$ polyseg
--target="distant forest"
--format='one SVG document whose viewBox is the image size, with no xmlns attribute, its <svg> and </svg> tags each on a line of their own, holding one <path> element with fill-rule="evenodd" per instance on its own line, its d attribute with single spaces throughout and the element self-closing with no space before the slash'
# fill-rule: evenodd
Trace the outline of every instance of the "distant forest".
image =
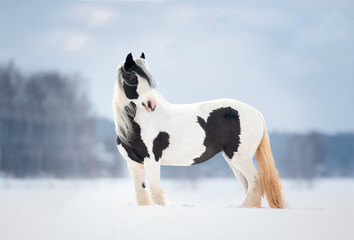
<svg viewBox="0 0 354 240">
<path fill-rule="evenodd" d="M 95 118 L 91 115 L 90 103 L 80 85 L 84 81 L 77 75 L 67 76 L 54 72 L 44 72 L 25 75 L 11 63 L 0 66 L 0 174 L 13 177 L 30 177 L 39 176 L 62 177 L 94 177 L 107 175 L 112 176 L 119 175 L 120 168 L 115 167 L 119 159 L 114 160 L 106 150 L 104 144 L 98 135 L 95 123 Z"/>
<path fill-rule="evenodd" d="M 335 134 L 331 135 L 312 132 L 313 133 L 301 134 L 277 133 L 271 133 L 270 136 L 273 154 L 280 177 L 310 180 L 314 178 L 329 177 L 354 177 L 354 134 L 350 133 L 346 134 Z M 190 167 L 188 169 L 180 167 L 164 167 L 161 174 L 165 177 L 184 177 L 188 178 L 209 177 L 218 177 L 233 176 L 233 173 L 220 153 L 212 159 L 204 163 Z"/>
<path fill-rule="evenodd" d="M 113 121 L 95 117 L 85 92 L 82 87 L 83 79 L 77 75 L 68 76 L 54 72 L 44 72 L 32 74 L 24 74 L 12 63 L 0 64 L 0 176 L 21 178 L 28 177 L 83 178 L 102 177 L 119 177 L 128 175 L 125 162 L 119 154 L 115 145 L 115 133 Z M 312 132 L 305 134 L 273 133 L 270 137 L 274 157 L 281 177 L 308 179 L 319 177 L 354 177 L 354 133 L 347 133 L 330 135 Z M 230 177 L 234 175 L 220 154 L 209 161 L 201 164 L 189 167 L 163 167 L 161 171 L 163 177 L 193 179 L 201 177 Z"/>
</svg>

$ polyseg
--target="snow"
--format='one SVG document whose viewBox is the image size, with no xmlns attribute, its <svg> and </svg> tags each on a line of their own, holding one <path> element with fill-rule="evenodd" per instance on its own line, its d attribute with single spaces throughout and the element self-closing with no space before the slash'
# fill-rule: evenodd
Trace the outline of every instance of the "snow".
<svg viewBox="0 0 354 240">
<path fill-rule="evenodd" d="M 269 209 L 264 199 L 264 209 L 244 209 L 236 207 L 243 202 L 243 192 L 236 179 L 209 179 L 188 181 L 162 179 L 162 185 L 167 192 L 171 203 L 170 207 L 151 206 L 141 207 L 135 205 L 132 180 L 127 179 L 75 180 L 24 180 L 0 179 L 0 240 L 21 240 L 26 239 L 51 240 L 130 239 L 204 239 L 354 239 L 354 179 L 324 179 L 316 180 L 311 183 L 284 180 L 283 183 L 289 208 L 284 210 Z"/>
</svg>

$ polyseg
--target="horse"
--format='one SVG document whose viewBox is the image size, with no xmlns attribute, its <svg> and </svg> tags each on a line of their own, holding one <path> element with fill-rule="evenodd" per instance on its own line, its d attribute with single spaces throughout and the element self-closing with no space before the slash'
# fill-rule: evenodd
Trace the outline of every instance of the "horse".
<svg viewBox="0 0 354 240">
<path fill-rule="evenodd" d="M 166 101 L 156 89 L 154 80 L 150 73 L 150 69 L 146 62 L 144 53 L 138 58 L 134 58 L 130 52 L 124 61 L 118 66 L 117 79 L 114 84 L 113 107 L 115 127 L 117 135 L 117 148 L 126 161 L 134 182 L 137 205 L 156 205 L 168 206 L 169 202 L 165 193 L 160 184 L 160 165 L 179 166 L 190 166 L 204 162 L 221 152 L 236 177 L 241 184 L 246 198 L 240 207 L 261 207 L 261 202 L 265 192 L 270 208 L 284 208 L 282 185 L 273 158 L 268 134 L 263 116 L 258 110 L 242 102 L 231 99 L 221 99 L 189 104 L 173 104 Z M 258 171 L 253 163 L 252 158 L 256 154 Z M 150 192 L 146 188 L 145 177 L 145 172 L 148 179 Z"/>
</svg>

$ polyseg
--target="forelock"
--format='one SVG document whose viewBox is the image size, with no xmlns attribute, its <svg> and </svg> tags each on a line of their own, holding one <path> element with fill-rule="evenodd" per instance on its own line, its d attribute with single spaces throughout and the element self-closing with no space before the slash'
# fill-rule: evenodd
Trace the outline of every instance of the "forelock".
<svg viewBox="0 0 354 240">
<path fill-rule="evenodd" d="M 153 78 L 150 73 L 149 68 L 145 62 L 145 60 L 143 59 L 137 58 L 139 59 L 135 59 L 136 67 L 135 66 L 132 70 L 145 79 L 146 79 L 151 87 L 155 87 L 155 83 L 153 79 Z"/>
</svg>

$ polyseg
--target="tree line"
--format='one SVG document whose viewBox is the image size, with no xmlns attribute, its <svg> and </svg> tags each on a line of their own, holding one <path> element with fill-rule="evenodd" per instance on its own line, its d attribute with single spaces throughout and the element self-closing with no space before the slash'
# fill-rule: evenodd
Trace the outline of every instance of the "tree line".
<svg viewBox="0 0 354 240">
<path fill-rule="evenodd" d="M 303 134 L 283 133 L 271 133 L 270 136 L 272 150 L 276 165 L 281 178 L 287 178 L 311 180 L 315 178 L 328 177 L 354 177 L 354 133 L 325 134 L 316 132 L 311 132 Z M 182 178 L 194 179 L 202 177 L 233 177 L 233 173 L 220 153 L 212 159 L 204 163 L 192 166 L 188 168 L 182 167 L 164 167 L 161 172 L 163 177 Z M 256 160 L 254 157 L 254 162 L 256 166 Z"/>
<path fill-rule="evenodd" d="M 108 150 L 97 134 L 95 120 L 90 112 L 90 104 L 86 95 L 81 86 L 83 80 L 77 75 L 65 76 L 56 72 L 44 72 L 32 74 L 24 74 L 12 63 L 0 65 L 0 173 L 7 176 L 20 177 L 40 176 L 63 177 L 91 177 L 104 175 L 106 171 L 120 172 L 111 165 L 117 168 L 112 151 Z"/>
</svg>

